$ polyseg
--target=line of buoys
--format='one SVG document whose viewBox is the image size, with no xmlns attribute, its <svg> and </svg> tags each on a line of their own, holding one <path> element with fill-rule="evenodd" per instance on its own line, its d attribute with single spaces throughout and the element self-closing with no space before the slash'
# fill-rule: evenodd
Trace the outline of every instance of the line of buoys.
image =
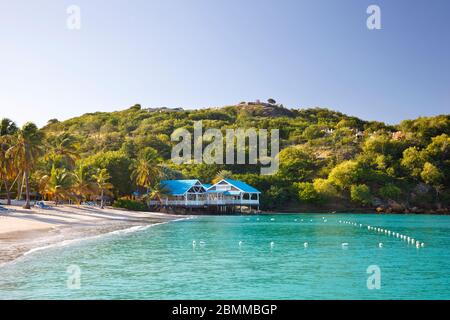
<svg viewBox="0 0 450 320">
<path fill-rule="evenodd" d="M 409 236 L 398 233 L 391 230 L 373 226 L 369 225 L 367 225 L 367 230 L 372 231 L 390 236 L 392 235 L 392 236 L 400 239 L 405 241 L 409 244 L 415 245 L 418 248 L 423 247 L 426 245 L 424 243 L 417 240 Z M 344 220 L 339 220 L 339 223 L 348 224 L 356 226 L 358 226 L 358 223 Z M 380 248 L 383 247 L 383 243 L 380 242 L 378 245 Z M 363 224 L 359 224 L 359 227 L 363 227 Z"/>
</svg>

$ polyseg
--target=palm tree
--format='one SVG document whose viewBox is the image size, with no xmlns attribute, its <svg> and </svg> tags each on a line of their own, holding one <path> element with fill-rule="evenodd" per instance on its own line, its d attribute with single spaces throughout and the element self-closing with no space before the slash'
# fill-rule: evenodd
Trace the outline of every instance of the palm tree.
<svg viewBox="0 0 450 320">
<path fill-rule="evenodd" d="M 220 170 L 212 181 L 213 185 L 214 184 L 224 179 L 231 179 L 233 174 L 231 171 L 227 170 Z"/>
<path fill-rule="evenodd" d="M 157 199 L 160 204 L 161 202 L 161 198 L 165 196 L 169 193 L 169 190 L 164 186 L 160 183 L 156 183 L 151 189 L 151 191 L 144 197 L 147 198 L 149 200 Z"/>
<path fill-rule="evenodd" d="M 7 205 L 11 205 L 10 190 L 9 181 L 14 180 L 19 173 L 17 172 L 14 160 L 13 158 L 7 156 L 7 151 L 10 147 L 13 142 L 14 136 L 18 131 L 17 127 L 13 121 L 4 117 L 0 122 L 0 190 L 2 183 L 5 188 L 7 200 Z"/>
<path fill-rule="evenodd" d="M 7 118 L 3 118 L 0 122 L 0 136 L 9 136 L 13 135 L 17 133 L 18 129 L 15 123 L 11 120 Z"/>
<path fill-rule="evenodd" d="M 77 151 L 78 142 L 74 136 L 67 132 L 63 132 L 59 134 L 48 139 L 50 142 L 48 146 L 50 151 L 45 155 L 45 160 L 49 161 L 53 164 L 59 160 L 61 160 L 65 162 L 69 168 L 75 168 L 75 160 L 79 159 L 79 155 Z"/>
<path fill-rule="evenodd" d="M 176 180 L 183 179 L 184 177 L 182 173 L 182 172 L 179 171 L 171 168 L 165 164 L 162 164 L 160 167 L 160 174 L 161 180 Z"/>
<path fill-rule="evenodd" d="M 7 200 L 7 205 L 11 205 L 10 188 L 9 181 L 14 179 L 16 173 L 16 169 L 14 163 L 14 159 L 6 156 L 6 153 L 9 148 L 9 145 L 0 141 L 0 190 L 1 188 L 1 183 L 5 187 Z"/>
<path fill-rule="evenodd" d="M 136 185 L 146 188 L 148 193 L 151 186 L 159 182 L 159 180 L 161 177 L 161 168 L 158 166 L 161 160 L 157 153 L 155 149 L 149 148 L 145 148 L 139 155 L 137 161 L 136 159 L 135 168 L 132 173 L 132 178 L 136 180 Z"/>
<path fill-rule="evenodd" d="M 90 180 L 88 176 L 84 166 L 80 165 L 75 171 L 72 175 L 74 179 L 74 183 L 72 187 L 72 189 L 77 196 L 78 200 L 79 204 L 83 199 L 91 194 L 94 194 L 96 191 L 96 184 Z"/>
<path fill-rule="evenodd" d="M 43 138 L 42 132 L 38 130 L 37 126 L 34 123 L 28 122 L 18 131 L 18 134 L 14 144 L 7 151 L 6 155 L 14 159 L 18 168 L 24 173 L 24 177 L 26 190 L 26 202 L 24 206 L 25 209 L 30 209 L 30 176 L 31 172 L 34 167 L 38 157 L 42 154 L 42 148 L 41 146 Z"/>
<path fill-rule="evenodd" d="M 0 122 L 0 190 L 2 185 L 5 187 L 7 203 L 9 206 L 11 203 L 10 189 L 9 182 L 12 180 L 18 175 L 18 173 L 15 166 L 14 159 L 8 157 L 6 153 L 11 146 L 14 140 L 15 135 L 18 129 L 15 123 L 7 118 L 3 118 Z"/>
<path fill-rule="evenodd" d="M 72 196 L 70 192 L 72 185 L 71 174 L 65 169 L 58 169 L 53 166 L 50 175 L 45 175 L 40 179 L 39 186 L 39 190 L 41 194 L 46 196 L 54 200 L 56 205 L 58 205 L 58 201 L 60 200 L 68 199 Z"/>
<path fill-rule="evenodd" d="M 107 181 L 112 177 L 108 173 L 107 169 L 98 169 L 96 174 L 92 176 L 94 180 L 97 185 L 99 191 L 100 189 L 101 197 L 101 209 L 105 208 L 104 207 L 104 193 L 109 191 L 109 190 L 113 188 L 113 185 Z"/>
</svg>

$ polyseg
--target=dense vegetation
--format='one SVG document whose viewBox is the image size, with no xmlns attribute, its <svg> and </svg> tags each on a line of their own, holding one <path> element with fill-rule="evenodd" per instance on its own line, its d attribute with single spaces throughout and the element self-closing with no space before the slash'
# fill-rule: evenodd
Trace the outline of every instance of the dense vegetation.
<svg viewBox="0 0 450 320">
<path fill-rule="evenodd" d="M 41 130 L 29 122 L 20 129 L 6 118 L 1 122 L 0 175 L 3 196 L 20 197 L 23 187 L 33 196 L 37 193 L 46 199 L 83 201 L 107 194 L 117 199 L 131 196 L 136 190 L 155 198 L 163 193 L 158 183 L 161 178 L 197 178 L 204 182 L 209 182 L 219 175 L 231 176 L 249 183 L 262 191 L 262 204 L 264 209 L 288 209 L 295 210 L 364 208 L 398 212 L 434 210 L 443 213 L 449 211 L 450 194 L 449 183 L 450 157 L 450 115 L 445 115 L 407 120 L 393 126 L 378 122 L 370 122 L 325 109 L 287 109 L 272 100 L 267 103 L 244 103 L 234 106 L 196 110 L 168 109 L 143 109 L 139 104 L 122 111 L 108 113 L 96 112 L 61 122 L 53 118 Z M 279 171 L 276 175 L 262 176 L 258 165 L 213 165 L 201 164 L 175 165 L 170 160 L 172 145 L 170 136 L 175 129 L 183 127 L 192 130 L 193 122 L 202 119 L 204 128 L 249 128 L 280 129 L 281 146 Z"/>
</svg>

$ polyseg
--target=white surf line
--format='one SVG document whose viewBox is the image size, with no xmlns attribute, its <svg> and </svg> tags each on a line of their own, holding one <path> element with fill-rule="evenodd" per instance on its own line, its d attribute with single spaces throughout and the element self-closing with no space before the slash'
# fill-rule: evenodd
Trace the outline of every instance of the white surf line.
<svg viewBox="0 0 450 320">
<path fill-rule="evenodd" d="M 166 224 L 179 221 L 194 219 L 196 217 L 185 217 L 187 218 L 182 218 L 163 222 L 146 225 L 133 226 L 129 228 L 117 230 L 113 231 L 92 236 L 66 240 L 43 246 L 39 247 L 33 248 L 27 251 L 20 256 L 13 260 L 5 262 L 0 264 L 0 268 L 8 264 L 14 263 L 18 261 L 22 258 L 31 254 L 37 252 L 53 248 L 62 247 L 79 242 L 85 241 L 92 240 L 113 235 L 127 234 L 139 231 L 143 231 L 154 226 Z"/>
<path fill-rule="evenodd" d="M 425 243 L 418 240 L 412 237 L 405 235 L 399 233 L 388 229 L 375 226 L 368 225 L 364 226 L 363 224 L 346 220 L 339 220 L 340 225 L 341 224 L 345 224 L 353 226 L 360 227 L 358 228 L 366 227 L 368 231 L 372 231 L 381 234 L 379 235 L 391 236 L 407 242 L 407 243 L 412 245 L 416 247 L 416 248 L 420 248 L 425 246 Z M 380 243 L 379 242 L 379 247 L 382 248 L 384 244 Z"/>
<path fill-rule="evenodd" d="M 91 240 L 95 239 L 109 236 L 114 235 L 126 234 L 135 232 L 139 231 L 143 231 L 154 226 L 166 224 L 172 222 L 180 221 L 184 220 L 193 219 L 190 217 L 188 218 L 182 218 L 163 222 L 146 225 L 141 225 L 129 227 L 130 228 L 116 230 L 109 232 L 92 236 L 67 240 L 60 242 L 44 246 L 31 249 L 22 255 L 25 256 L 35 252 L 43 250 L 54 247 L 61 247 L 66 246 L 70 244 L 87 240 Z"/>
</svg>

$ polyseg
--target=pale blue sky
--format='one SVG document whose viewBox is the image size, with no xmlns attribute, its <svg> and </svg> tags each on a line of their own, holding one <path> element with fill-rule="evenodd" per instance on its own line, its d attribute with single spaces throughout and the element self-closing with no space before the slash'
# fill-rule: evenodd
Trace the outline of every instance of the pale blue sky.
<svg viewBox="0 0 450 320">
<path fill-rule="evenodd" d="M 289 107 L 324 106 L 369 120 L 380 120 L 395 123 L 403 119 L 450 112 L 450 0 L 348 0 L 344 1 L 332 0 L 170 0 L 124 1 L 88 0 L 56 1 L 0 0 L 0 117 L 9 117 L 21 124 L 28 119 L 43 125 L 51 118 L 63 119 L 89 112 L 123 109 L 137 103 L 147 106 L 161 106 L 195 108 L 224 105 L 272 97 Z M 368 4 L 379 4 L 382 15 L 382 30 L 369 31 L 366 26 Z M 66 28 L 66 8 L 74 3 L 81 8 L 81 31 L 71 31 Z"/>
</svg>

